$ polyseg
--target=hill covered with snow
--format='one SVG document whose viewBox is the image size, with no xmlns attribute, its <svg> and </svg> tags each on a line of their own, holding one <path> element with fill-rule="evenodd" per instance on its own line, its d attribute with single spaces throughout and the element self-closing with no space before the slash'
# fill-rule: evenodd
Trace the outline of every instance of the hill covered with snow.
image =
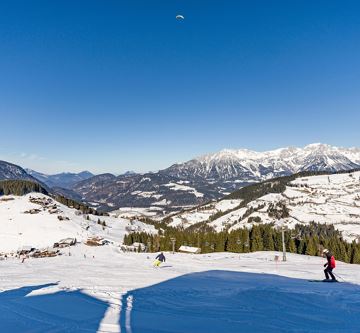
<svg viewBox="0 0 360 333">
<path fill-rule="evenodd" d="M 0 161 L 0 180 L 25 180 L 36 181 L 36 179 L 27 173 L 24 169 L 17 165 L 4 161 Z"/>
<path fill-rule="evenodd" d="M 0 252 L 6 253 L 15 252 L 24 247 L 44 248 L 51 247 L 57 242 L 66 238 L 76 238 L 80 243 L 92 237 L 100 237 L 118 244 L 122 243 L 124 235 L 128 232 L 127 229 L 135 228 L 139 231 L 144 230 L 152 232 L 153 228 L 140 222 L 127 220 L 110 216 L 97 216 L 89 214 L 83 214 L 75 209 L 66 206 L 56 201 L 52 198 L 46 195 L 37 193 L 32 193 L 22 196 L 0 196 Z"/>
<path fill-rule="evenodd" d="M 218 231 L 226 229 L 231 230 L 243 227 L 250 227 L 255 224 L 262 223 L 273 223 L 278 224 L 280 219 L 291 228 L 298 223 L 303 223 L 307 224 L 313 221 L 319 223 L 333 224 L 337 230 L 342 231 L 344 237 L 350 240 L 355 239 L 360 236 L 360 171 L 355 172 L 313 176 L 302 177 L 287 181 L 283 184 L 284 179 L 280 178 L 268 181 L 262 184 L 268 187 L 265 191 L 270 193 L 256 196 L 257 191 L 262 185 L 253 185 L 253 194 L 246 188 L 234 193 L 224 200 L 208 204 L 186 212 L 172 216 L 169 220 L 171 226 L 180 226 L 186 228 L 200 222 L 206 223 Z M 223 207 L 228 207 L 224 211 Z"/>
</svg>

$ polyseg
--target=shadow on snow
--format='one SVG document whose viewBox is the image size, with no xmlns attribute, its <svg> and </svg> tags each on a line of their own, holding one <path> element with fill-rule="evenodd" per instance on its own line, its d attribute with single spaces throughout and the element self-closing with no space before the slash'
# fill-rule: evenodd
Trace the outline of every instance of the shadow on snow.
<svg viewBox="0 0 360 333">
<path fill-rule="evenodd" d="M 122 298 L 123 309 L 120 318 L 121 332 L 132 333 L 184 333 L 255 332 L 267 333 L 292 332 L 360 332 L 360 286 L 344 283 L 311 283 L 307 280 L 290 278 L 273 275 L 226 271 L 208 271 L 199 273 L 188 274 L 148 287 L 131 291 Z"/>
<path fill-rule="evenodd" d="M 25 287 L 13 290 L 5 291 L 0 293 L 0 331 L 5 333 L 32 332 L 97 332 L 100 323 L 108 307 L 108 303 L 99 300 L 85 294 L 78 290 L 74 291 L 58 291 L 51 294 L 51 287 L 58 285 L 54 283 L 42 285 Z"/>
<path fill-rule="evenodd" d="M 120 323 L 122 333 L 212 333 L 259 332 L 263 333 L 296 332 L 337 332 L 358 333 L 360 325 L 360 286 L 344 283 L 311 283 L 306 280 L 290 278 L 273 275 L 223 271 L 208 271 L 184 275 L 149 287 L 131 291 L 123 296 Z M 109 306 L 108 303 L 87 295 L 80 290 L 70 291 L 58 291 L 55 284 L 42 285 L 25 287 L 0 293 L 0 331 L 13 333 L 24 332 L 96 332 Z"/>
</svg>

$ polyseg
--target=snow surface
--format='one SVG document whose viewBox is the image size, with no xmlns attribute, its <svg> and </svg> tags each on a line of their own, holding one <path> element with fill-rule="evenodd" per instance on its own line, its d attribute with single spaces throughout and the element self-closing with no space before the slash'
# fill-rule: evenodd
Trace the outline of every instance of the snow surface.
<svg viewBox="0 0 360 333">
<path fill-rule="evenodd" d="M 37 214 L 24 214 L 24 210 L 42 207 L 29 201 L 29 196 L 50 199 L 42 194 L 32 194 L 21 197 L 0 197 L 0 252 L 12 252 L 25 245 L 46 247 L 63 238 L 72 237 L 82 240 L 95 235 L 109 239 L 111 244 L 99 247 L 90 247 L 80 243 L 73 247 L 62 249 L 62 255 L 54 258 L 26 259 L 23 263 L 12 255 L 0 261 L 0 331 L 6 333 L 33 332 L 115 332 L 138 333 L 192 333 L 245 332 L 294 333 L 341 332 L 358 333 L 360 325 L 360 265 L 352 265 L 339 262 L 334 272 L 342 283 L 311 283 L 309 279 L 323 280 L 324 258 L 287 254 L 288 262 L 275 261 L 276 252 L 261 252 L 246 254 L 222 253 L 193 255 L 165 253 L 167 260 L 160 268 L 153 267 L 154 254 L 121 252 L 122 237 L 132 228 L 154 233 L 154 228 L 135 221 L 130 221 L 112 216 L 100 217 L 89 215 L 90 221 L 72 209 L 57 203 L 61 213 L 52 214 L 46 209 Z M 211 223 L 219 226 L 228 223 L 225 216 L 236 226 L 241 225 L 249 226 L 248 217 L 238 222 L 249 207 L 255 208 L 255 212 L 265 220 L 267 215 L 266 205 L 279 201 L 287 201 L 291 216 L 286 222 L 321 216 L 325 221 L 339 222 L 334 225 L 350 235 L 359 224 L 349 222 L 349 218 L 358 213 L 359 173 L 349 175 L 324 176 L 314 180 L 297 180 L 281 195 L 268 195 L 252 202 L 245 208 L 236 209 L 241 200 L 231 200 L 208 204 L 197 210 L 200 219 L 220 211 L 234 210 Z M 69 217 L 69 221 L 58 221 L 58 214 Z M 105 228 L 97 224 L 97 218 L 107 223 Z"/>
<path fill-rule="evenodd" d="M 79 241 L 83 241 L 92 236 L 98 236 L 119 244 L 122 243 L 127 227 L 136 225 L 140 231 L 154 232 L 154 227 L 137 221 L 131 221 L 114 217 L 99 216 L 89 215 L 77 215 L 76 210 L 63 205 L 55 201 L 52 203 L 57 205 L 61 212 L 51 215 L 48 209 L 43 210 L 41 206 L 30 202 L 30 197 L 35 198 L 43 198 L 51 200 L 51 198 L 45 195 L 36 193 L 32 193 L 24 196 L 14 196 L 0 197 L 0 252 L 6 253 L 16 251 L 25 246 L 29 246 L 37 248 L 45 248 L 50 246 L 64 238 L 75 238 Z M 42 209 L 38 214 L 25 214 L 24 212 L 32 209 Z M 69 220 L 58 221 L 58 216 L 68 217 Z M 102 226 L 97 223 L 100 218 L 101 222 L 105 221 L 106 227 Z M 4 201 L 9 198 L 14 200 Z M 89 216 L 89 221 L 85 218 Z"/>
<path fill-rule="evenodd" d="M 298 223 L 302 223 L 306 224 L 313 221 L 320 223 L 333 224 L 335 228 L 342 232 L 344 239 L 351 241 L 360 237 L 360 171 L 350 173 L 316 176 L 299 178 L 291 182 L 284 192 L 279 194 L 276 193 L 268 194 L 253 201 L 248 204 L 243 208 L 233 210 L 240 202 L 236 205 L 230 208 L 220 210 L 224 212 L 231 210 L 226 214 L 208 223 L 218 231 L 228 228 L 231 230 L 245 227 L 249 228 L 257 222 L 252 221 L 256 217 L 261 217 L 261 223 L 271 223 L 280 224 L 275 218 L 268 215 L 267 211 L 270 205 L 283 204 L 289 209 L 289 217 L 283 220 L 288 227 L 292 228 Z M 188 227 L 196 223 L 208 220 L 219 209 L 206 209 L 206 206 L 202 206 L 195 209 L 173 216 L 170 225 Z M 254 213 L 244 215 L 251 206 L 254 210 Z M 217 207 L 223 202 L 226 203 L 226 199 L 213 204 Z"/>
<path fill-rule="evenodd" d="M 360 325 L 360 266 L 347 264 L 339 262 L 335 271 L 346 283 L 311 283 L 307 279 L 322 279 L 324 258 L 287 254 L 288 262 L 274 261 L 275 252 L 260 252 L 248 254 L 221 253 L 197 255 L 165 253 L 167 260 L 159 269 L 152 266 L 154 254 L 119 253 L 116 246 L 92 247 L 80 245 L 72 248 L 70 257 L 66 251 L 61 257 L 25 260 L 23 264 L 17 258 L 0 261 L 1 276 L 0 281 L 0 312 L 1 332 L 7 333 L 30 332 L 82 332 L 171 333 L 266 332 L 270 333 L 301 332 L 313 333 L 337 332 L 358 333 Z"/>
<path fill-rule="evenodd" d="M 157 199 L 161 198 L 163 196 L 160 194 L 155 194 L 158 192 L 150 191 L 135 191 L 130 194 L 146 198 L 151 198 L 153 197 Z"/>
<path fill-rule="evenodd" d="M 170 200 L 162 199 L 162 200 L 152 203 L 152 206 L 165 206 L 171 204 L 171 201 Z"/>
<path fill-rule="evenodd" d="M 161 186 L 169 187 L 169 189 L 176 191 L 184 191 L 189 192 L 193 194 L 197 197 L 202 197 L 205 195 L 202 193 L 198 192 L 195 188 L 188 186 L 176 183 L 170 182 L 169 184 L 165 184 Z"/>
<path fill-rule="evenodd" d="M 238 206 L 241 202 L 241 200 L 223 200 L 209 204 L 204 205 L 184 213 L 178 214 L 172 217 L 172 221 L 169 225 L 173 227 L 181 226 L 183 227 L 187 227 L 200 222 L 207 221 L 210 217 L 218 212 L 224 212 L 234 208 Z"/>
<path fill-rule="evenodd" d="M 163 211 L 162 210 L 162 208 L 153 206 L 149 208 L 147 207 L 122 207 L 112 212 L 115 216 L 124 218 L 128 219 L 136 217 L 154 217 L 159 215 L 159 212 Z"/>
</svg>

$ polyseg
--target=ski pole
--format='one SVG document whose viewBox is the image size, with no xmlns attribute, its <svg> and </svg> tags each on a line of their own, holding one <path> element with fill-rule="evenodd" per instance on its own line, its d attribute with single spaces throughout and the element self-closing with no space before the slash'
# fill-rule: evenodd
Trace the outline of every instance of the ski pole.
<svg viewBox="0 0 360 333">
<path fill-rule="evenodd" d="M 344 282 L 346 282 L 342 277 L 337 274 L 333 272 L 334 275 L 338 278 L 339 278 Z"/>
</svg>

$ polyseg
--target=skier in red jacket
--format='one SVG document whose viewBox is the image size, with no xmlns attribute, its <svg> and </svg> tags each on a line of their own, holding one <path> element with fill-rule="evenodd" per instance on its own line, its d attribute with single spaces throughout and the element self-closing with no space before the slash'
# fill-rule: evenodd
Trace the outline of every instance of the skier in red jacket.
<svg viewBox="0 0 360 333">
<path fill-rule="evenodd" d="M 336 279 L 332 271 L 336 266 L 335 259 L 331 252 L 327 249 L 324 249 L 323 252 L 323 256 L 327 258 L 327 263 L 323 265 L 326 267 L 324 271 L 326 279 L 326 280 L 330 280 L 329 278 L 329 274 L 331 277 L 331 281 L 336 281 Z"/>
</svg>

